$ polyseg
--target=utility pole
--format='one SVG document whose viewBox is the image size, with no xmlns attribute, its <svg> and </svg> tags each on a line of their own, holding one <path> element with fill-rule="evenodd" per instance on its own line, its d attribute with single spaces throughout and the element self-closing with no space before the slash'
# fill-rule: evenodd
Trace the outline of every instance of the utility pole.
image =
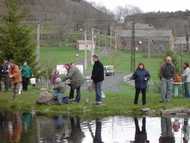
<svg viewBox="0 0 190 143">
<path fill-rule="evenodd" d="M 117 37 L 117 33 L 115 29 L 115 49 L 116 51 L 118 47 L 117 42 L 118 44 Z"/>
<path fill-rule="evenodd" d="M 135 44 L 136 46 L 135 41 L 135 22 L 133 19 L 132 26 L 132 31 L 131 35 L 132 33 L 131 38 L 131 72 L 134 72 L 136 64 L 136 54 L 135 56 L 136 52 Z"/>
<path fill-rule="evenodd" d="M 41 29 L 40 24 L 39 22 L 37 25 L 37 40 L 36 38 L 37 42 L 36 53 L 36 63 L 39 64 L 40 60 L 40 27 Z"/>
<path fill-rule="evenodd" d="M 107 33 L 105 31 L 105 51 L 107 55 Z"/>
<path fill-rule="evenodd" d="M 110 25 L 110 49 L 112 49 L 112 29 Z"/>
<path fill-rule="evenodd" d="M 185 29 L 186 35 L 186 49 L 189 53 L 189 38 L 188 27 L 187 25 Z"/>
<path fill-rule="evenodd" d="M 150 55 L 151 51 L 151 47 L 150 49 L 151 44 L 151 40 L 152 39 L 148 38 L 148 46 L 147 53 L 147 57 L 150 58 L 151 54 Z"/>
<path fill-rule="evenodd" d="M 87 67 L 87 47 L 88 49 L 87 40 L 87 31 L 85 29 L 84 33 L 85 45 L 85 51 L 84 55 L 85 53 L 84 58 L 84 70 L 86 73 Z"/>
<path fill-rule="evenodd" d="M 94 29 L 93 27 L 91 33 L 92 31 L 92 41 L 91 54 L 91 64 L 93 64 L 93 56 L 95 53 L 95 46 L 94 33 Z"/>
</svg>

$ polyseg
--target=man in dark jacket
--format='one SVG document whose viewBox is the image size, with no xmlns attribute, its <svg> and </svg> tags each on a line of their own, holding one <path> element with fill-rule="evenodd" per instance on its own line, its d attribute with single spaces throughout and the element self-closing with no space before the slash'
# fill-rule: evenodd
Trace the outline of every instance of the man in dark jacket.
<svg viewBox="0 0 190 143">
<path fill-rule="evenodd" d="M 145 69 L 143 62 L 142 64 L 141 62 L 138 66 L 137 70 L 136 70 L 131 78 L 131 79 L 135 80 L 135 84 L 136 92 L 134 102 L 134 104 L 138 104 L 138 98 L 141 91 L 142 93 L 142 104 L 145 105 L 146 103 L 146 91 L 149 78 L 150 80 L 150 75 L 148 71 L 146 70 Z"/>
<path fill-rule="evenodd" d="M 4 90 L 7 91 L 8 91 L 10 85 L 9 70 L 9 64 L 8 60 L 4 60 L 4 62 L 1 66 L 1 72 L 0 70 L 1 74 L 1 81 L 4 85 Z"/>
<path fill-rule="evenodd" d="M 102 86 L 104 78 L 104 68 L 103 64 L 99 61 L 99 59 L 97 55 L 93 55 L 94 66 L 93 67 L 91 78 L 93 81 L 95 87 L 96 97 L 96 103 L 97 105 L 102 103 Z"/>
<path fill-rule="evenodd" d="M 161 102 L 169 101 L 172 95 L 172 83 L 175 73 L 175 68 L 172 62 L 172 58 L 168 56 L 167 58 L 166 56 L 165 62 L 162 66 L 161 64 L 160 72 L 161 86 Z"/>
</svg>

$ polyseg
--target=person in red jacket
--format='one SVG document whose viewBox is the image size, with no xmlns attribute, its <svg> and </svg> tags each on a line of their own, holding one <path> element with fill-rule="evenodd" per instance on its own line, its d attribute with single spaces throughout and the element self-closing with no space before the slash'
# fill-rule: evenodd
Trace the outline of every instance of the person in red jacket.
<svg viewBox="0 0 190 143">
<path fill-rule="evenodd" d="M 18 66 L 19 65 L 17 65 L 12 61 L 10 65 L 9 77 L 10 77 L 13 89 L 13 99 L 15 99 L 17 92 L 18 94 L 18 89 L 22 81 L 21 72 Z"/>
</svg>

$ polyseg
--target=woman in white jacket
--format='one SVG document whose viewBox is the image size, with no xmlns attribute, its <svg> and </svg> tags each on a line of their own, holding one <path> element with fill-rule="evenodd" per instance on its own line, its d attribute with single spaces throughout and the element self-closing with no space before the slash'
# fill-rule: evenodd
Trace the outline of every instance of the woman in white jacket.
<svg viewBox="0 0 190 143">
<path fill-rule="evenodd" d="M 184 65 L 184 71 L 182 75 L 184 80 L 185 95 L 186 97 L 190 97 L 190 68 L 188 63 L 184 63 L 183 67 Z"/>
</svg>

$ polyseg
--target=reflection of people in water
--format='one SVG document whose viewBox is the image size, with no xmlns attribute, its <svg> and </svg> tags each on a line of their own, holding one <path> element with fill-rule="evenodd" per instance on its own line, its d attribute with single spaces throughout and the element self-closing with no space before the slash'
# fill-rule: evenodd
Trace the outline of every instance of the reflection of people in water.
<svg viewBox="0 0 190 143">
<path fill-rule="evenodd" d="M 138 119 L 136 118 L 134 118 L 135 126 L 135 139 L 134 143 L 149 143 L 149 141 L 147 139 L 146 124 L 146 119 L 147 118 L 143 117 L 142 122 L 142 130 L 140 130 L 139 123 L 138 124 Z"/>
<path fill-rule="evenodd" d="M 72 117 L 70 118 L 71 124 L 71 134 L 69 138 L 69 142 L 77 143 L 81 143 L 84 136 L 84 134 L 81 129 L 80 122 L 80 118 L 78 117 L 74 118 Z"/>
<path fill-rule="evenodd" d="M 190 130 L 190 126 L 188 124 L 188 119 L 186 118 L 184 118 L 184 124 L 182 130 L 184 134 L 183 141 L 183 143 L 188 143 L 189 139 Z"/>
<path fill-rule="evenodd" d="M 62 129 L 64 126 L 64 120 L 62 116 L 54 116 L 53 119 L 55 128 L 58 129 Z"/>
<path fill-rule="evenodd" d="M 22 131 L 22 123 L 20 114 L 17 112 L 15 114 L 14 112 L 11 116 L 10 120 L 8 122 L 8 134 L 9 142 L 12 143 L 19 143 L 21 139 Z"/>
<path fill-rule="evenodd" d="M 101 135 L 102 125 L 102 123 L 100 119 L 96 119 L 96 128 L 95 132 L 94 143 L 103 143 Z"/>
<path fill-rule="evenodd" d="M 175 143 L 175 139 L 173 134 L 172 131 L 172 126 L 171 119 L 167 117 L 161 117 L 161 135 L 159 139 L 159 143 Z"/>
<path fill-rule="evenodd" d="M 22 115 L 22 122 L 25 133 L 26 132 L 27 132 L 29 128 L 30 130 L 30 128 L 32 125 L 32 113 L 28 112 L 24 112 Z"/>
</svg>

